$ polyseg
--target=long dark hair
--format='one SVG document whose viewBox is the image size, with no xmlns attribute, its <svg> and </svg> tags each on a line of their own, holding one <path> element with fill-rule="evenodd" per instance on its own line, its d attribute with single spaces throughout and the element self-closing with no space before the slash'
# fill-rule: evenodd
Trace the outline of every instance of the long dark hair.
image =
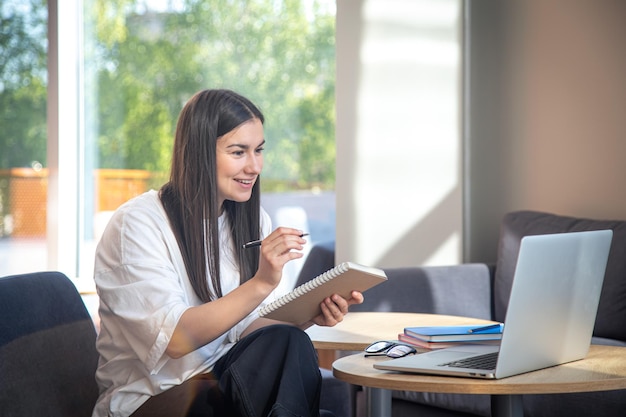
<svg viewBox="0 0 626 417">
<path fill-rule="evenodd" d="M 232 235 L 235 253 L 240 273 L 240 283 L 244 282 L 252 277 L 258 268 L 259 250 L 242 250 L 243 243 L 260 238 L 260 178 L 255 182 L 250 200 L 241 203 L 227 200 L 218 208 L 216 169 L 216 143 L 219 138 L 245 122 L 257 117 L 263 124 L 264 117 L 258 108 L 248 99 L 230 90 L 204 90 L 195 94 L 184 106 L 179 116 L 176 130 L 170 177 L 169 181 L 160 189 L 160 197 L 181 250 L 187 273 L 196 294 L 205 303 L 223 295 L 220 283 L 220 263 L 218 219 L 222 208 Z M 215 295 L 210 289 L 207 274 L 210 278 Z"/>
</svg>

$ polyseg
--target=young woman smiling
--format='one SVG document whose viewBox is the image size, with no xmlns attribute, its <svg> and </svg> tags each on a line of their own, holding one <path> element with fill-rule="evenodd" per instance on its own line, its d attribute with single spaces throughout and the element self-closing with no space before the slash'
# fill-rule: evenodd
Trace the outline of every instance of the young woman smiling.
<svg viewBox="0 0 626 417">
<path fill-rule="evenodd" d="M 355 290 L 347 300 L 334 294 L 321 303 L 322 313 L 301 328 L 257 317 L 258 308 L 281 295 L 275 294 L 285 263 L 303 256 L 303 231 L 283 226 L 272 231 L 269 215 L 260 207 L 260 175 L 263 167 L 264 117 L 258 108 L 246 98 L 230 90 L 204 90 L 193 96 L 182 109 L 176 129 L 170 179 L 159 191 L 152 190 L 131 200 L 118 209 L 109 223 L 98 246 L 95 264 L 95 279 L 100 299 L 101 330 L 97 342 L 100 360 L 96 377 L 102 392 L 92 416 L 318 416 L 321 380 L 315 350 L 303 329 L 311 324 L 332 326 L 341 321 L 351 304 L 363 302 L 363 295 Z M 244 249 L 243 243 L 262 238 L 260 248 Z"/>
</svg>

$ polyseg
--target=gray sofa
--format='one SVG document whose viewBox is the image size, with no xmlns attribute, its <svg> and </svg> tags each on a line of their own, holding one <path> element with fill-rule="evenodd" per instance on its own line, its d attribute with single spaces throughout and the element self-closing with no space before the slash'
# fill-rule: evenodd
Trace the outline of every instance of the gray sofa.
<svg viewBox="0 0 626 417">
<path fill-rule="evenodd" d="M 626 221 L 604 221 L 569 217 L 531 211 L 518 211 L 506 215 L 502 220 L 496 265 L 474 264 L 434 267 L 410 267 L 385 269 L 389 279 L 386 283 L 370 289 L 365 295 L 365 304 L 351 307 L 351 311 L 388 311 L 448 314 L 504 321 L 513 274 L 521 237 L 530 235 L 611 228 L 614 232 L 592 343 L 626 346 Z M 527 395 L 523 397 L 525 417 L 554 416 L 623 416 L 626 409 L 626 390 L 604 392 L 549 395 Z M 393 392 L 393 417 L 414 416 L 434 417 L 491 416 L 490 399 L 488 395 L 460 395 L 405 392 Z M 353 407 L 355 415 L 362 413 L 362 392 L 356 386 Z M 333 246 L 328 242 L 321 250 L 324 254 L 319 260 L 331 258 Z M 329 265 L 317 266 L 322 269 Z"/>
</svg>

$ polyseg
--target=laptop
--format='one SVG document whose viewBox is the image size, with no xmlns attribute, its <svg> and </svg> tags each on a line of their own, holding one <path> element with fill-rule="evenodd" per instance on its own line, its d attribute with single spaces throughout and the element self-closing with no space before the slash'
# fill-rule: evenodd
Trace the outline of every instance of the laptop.
<svg viewBox="0 0 626 417">
<path fill-rule="evenodd" d="M 374 368 L 382 370 L 490 379 L 499 379 L 582 359 L 588 354 L 613 233 L 609 230 L 591 231 L 527 236 L 522 238 L 500 345 L 462 345 L 375 363 Z"/>
</svg>

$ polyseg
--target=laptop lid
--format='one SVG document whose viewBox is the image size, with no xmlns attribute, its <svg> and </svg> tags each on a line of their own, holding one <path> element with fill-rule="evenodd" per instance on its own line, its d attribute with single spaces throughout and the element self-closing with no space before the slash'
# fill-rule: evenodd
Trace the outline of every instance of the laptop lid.
<svg viewBox="0 0 626 417">
<path fill-rule="evenodd" d="M 376 362 L 373 366 L 378 369 L 483 378 L 501 378 L 552 366 L 584 358 L 589 350 L 612 237 L 612 230 L 591 231 L 527 236 L 522 239 L 513 281 L 497 363 L 495 369 L 459 368 L 440 365 L 456 360 L 496 351 L 498 346 L 463 345 L 387 361 Z"/>
</svg>

